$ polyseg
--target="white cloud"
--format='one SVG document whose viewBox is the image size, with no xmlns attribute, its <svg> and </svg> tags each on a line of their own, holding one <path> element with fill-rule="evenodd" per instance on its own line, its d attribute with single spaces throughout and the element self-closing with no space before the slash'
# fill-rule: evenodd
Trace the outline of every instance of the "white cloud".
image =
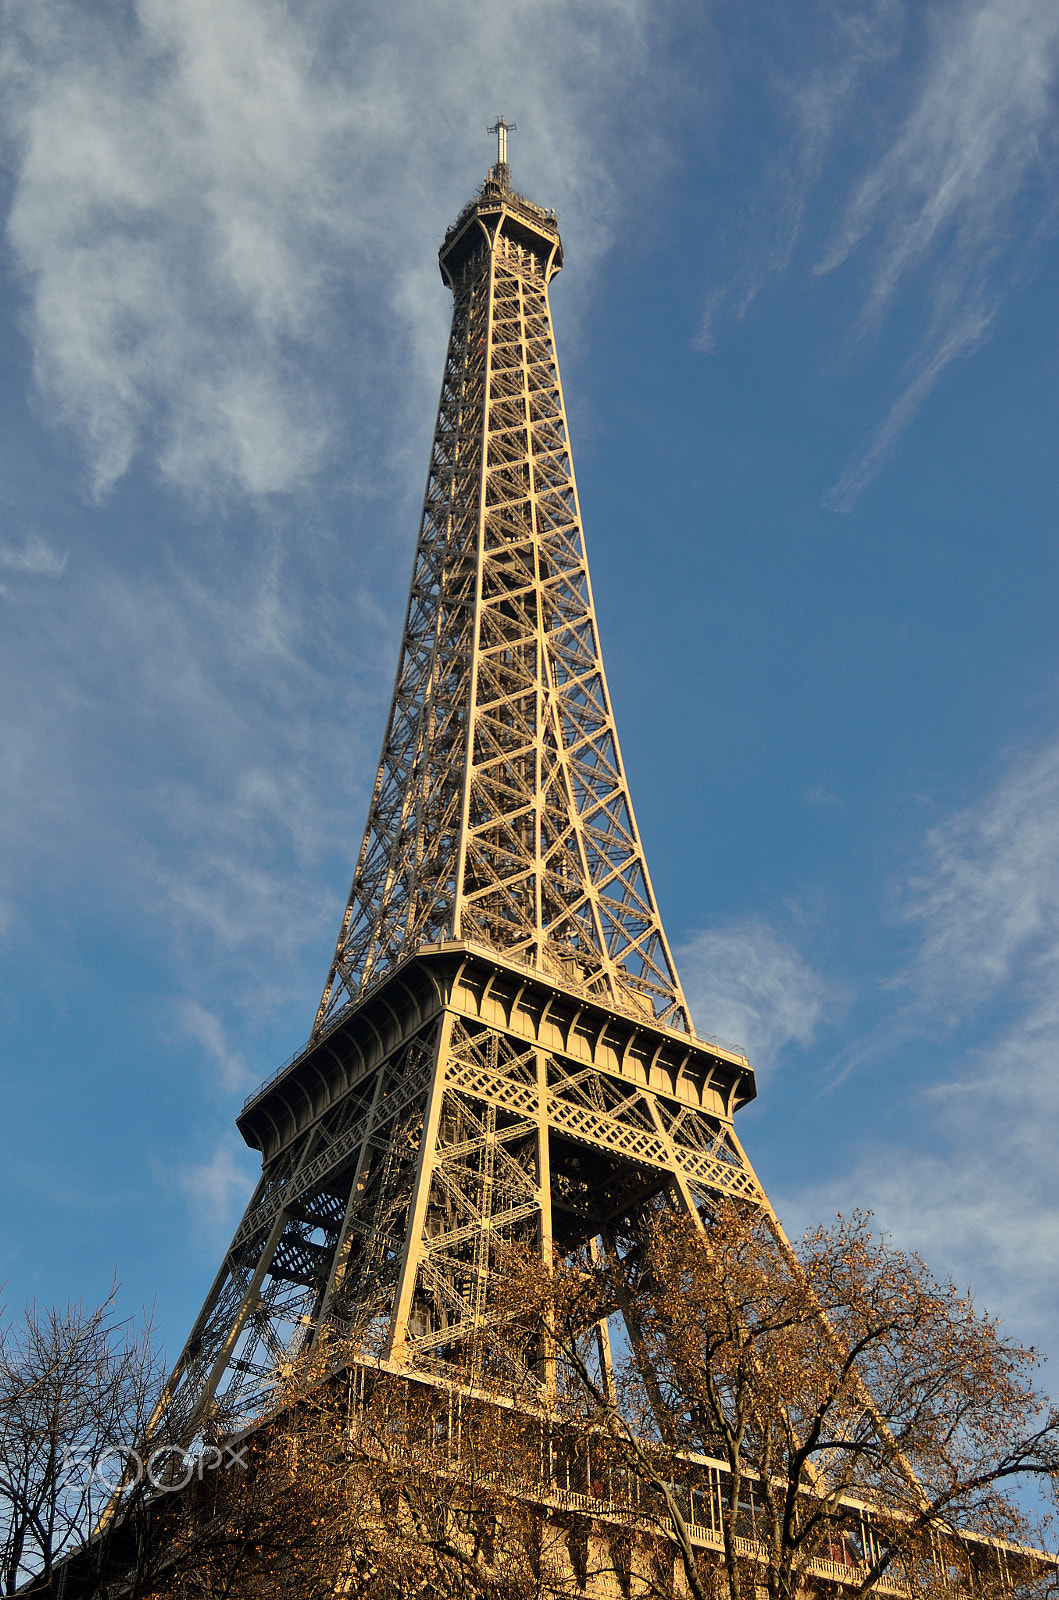
<svg viewBox="0 0 1059 1600">
<path fill-rule="evenodd" d="M 829 989 L 795 949 L 763 921 L 747 921 L 698 933 L 674 953 L 697 1029 L 743 1044 L 759 1077 L 773 1070 L 786 1044 L 809 1045 L 826 1015 Z"/>
<path fill-rule="evenodd" d="M 195 1001 L 182 1001 L 177 1006 L 177 1015 L 182 1029 L 200 1044 L 215 1067 L 221 1088 L 232 1091 L 249 1086 L 251 1079 L 243 1055 L 229 1046 L 224 1026 L 219 1018 Z"/>
<path fill-rule="evenodd" d="M 901 1143 L 874 1143 L 858 1123 L 850 1130 L 862 1154 L 848 1172 L 822 1185 L 811 1184 L 784 1205 L 785 1216 L 803 1223 L 831 1210 L 868 1205 L 900 1244 L 919 1249 L 932 1264 L 969 1284 L 1027 1336 L 1051 1342 L 1056 1312 L 1056 1268 L 1059 1252 L 1059 962 L 1059 744 L 1011 769 L 984 798 L 933 829 L 926 842 L 923 867 L 909 888 L 908 916 L 919 942 L 896 987 L 902 1007 L 863 1052 L 864 1058 L 887 1062 L 917 1039 L 932 1038 L 947 1063 L 920 1083 L 902 1087 L 909 1100 Z"/>
<path fill-rule="evenodd" d="M 65 572 L 68 558 L 66 554 L 60 556 L 38 536 L 27 540 L 20 548 L 0 543 L 0 567 L 29 575 L 59 577 Z"/>
<path fill-rule="evenodd" d="M 792 1198 L 772 1196 L 792 1232 L 839 1211 L 848 1216 L 855 1207 L 870 1210 L 879 1229 L 891 1235 L 899 1248 L 914 1249 L 941 1275 L 951 1275 L 961 1288 L 969 1288 L 983 1306 L 1048 1351 L 1054 1351 L 1056 1262 L 1059 1258 L 1059 1193 L 1047 1167 L 1025 1168 L 1006 1165 L 1012 1153 L 1002 1140 L 983 1150 L 980 1139 L 962 1148 L 958 1157 L 949 1148 L 938 1154 L 895 1149 L 875 1151 L 836 1181 L 808 1187 Z"/>
<path fill-rule="evenodd" d="M 16 162 L 7 240 L 26 287 L 37 385 L 50 414 L 74 431 L 88 462 L 92 487 L 101 496 L 145 450 L 168 481 L 195 492 L 220 486 L 253 495 L 289 490 L 307 481 L 337 444 L 333 419 L 355 399 L 369 421 L 398 369 L 406 405 L 435 392 L 446 311 L 430 246 L 488 166 L 487 123 L 498 102 L 517 112 L 523 132 L 513 154 L 516 175 L 558 207 L 577 201 L 575 230 L 582 263 L 606 244 L 614 202 L 612 167 L 620 162 L 627 182 L 653 141 L 639 138 L 664 75 L 642 73 L 650 52 L 645 0 L 459 0 L 442 11 L 408 0 L 354 18 L 335 0 L 305 8 L 280 0 L 135 0 L 127 7 L 84 8 L 69 0 L 5 0 L 6 43 L 0 60 L 7 132 Z"/>
<path fill-rule="evenodd" d="M 936 35 L 923 89 L 892 146 L 860 186 L 848 209 L 840 235 L 819 267 L 825 272 L 842 263 L 876 224 L 883 228 L 884 242 L 874 277 L 871 309 L 881 310 L 903 278 L 916 267 L 950 228 L 960 251 L 991 242 L 990 231 L 1031 168 L 1038 166 L 1043 156 L 1042 135 L 1052 114 L 1054 81 L 1059 59 L 1059 14 L 1045 0 L 966 0 L 936 15 Z"/>
<path fill-rule="evenodd" d="M 343 563 L 337 593 L 322 592 L 290 570 L 283 534 L 265 530 L 230 552 L 181 547 L 181 557 L 146 566 L 131 553 L 120 575 L 88 550 L 17 629 L 0 630 L 0 661 L 8 691 L 0 708 L 0 897 L 31 919 L 53 903 L 82 918 L 108 907 L 185 987 L 232 1026 L 232 1006 L 263 1002 L 264 972 L 335 929 L 361 817 L 363 788 L 372 775 L 377 729 L 364 742 L 364 724 L 383 715 L 394 655 L 392 620 L 384 627 Z M 299 527 L 298 561 L 311 563 L 320 553 Z M 215 547 L 220 533 L 211 528 L 203 540 Z"/>
<path fill-rule="evenodd" d="M 511 149 L 516 184 L 562 210 L 567 253 L 579 262 L 565 300 L 590 294 L 591 262 L 607 245 L 617 216 L 616 168 L 628 187 L 658 156 L 645 130 L 666 87 L 664 70 L 650 71 L 649 0 L 458 0 L 442 14 L 412 0 L 354 15 L 336 0 L 301 7 L 288 0 L 132 0 L 120 6 L 83 7 L 70 0 L 1 0 L 0 125 L 11 174 L 6 254 L 24 293 L 40 415 L 72 431 L 99 496 L 137 461 L 196 498 L 190 512 L 135 480 L 108 515 L 82 511 L 63 584 L 34 584 L 34 610 L 0 638 L 7 695 L 0 709 L 0 893 L 28 921 L 55 895 L 92 916 L 104 905 L 233 1031 L 232 1008 L 260 1002 L 272 970 L 282 988 L 305 947 L 333 937 L 356 848 L 395 662 L 400 615 L 368 591 L 388 588 L 387 543 L 414 528 L 450 301 L 437 273 L 436 243 L 492 159 L 486 128 L 499 107 L 520 124 Z M 58 575 L 63 558 L 39 542 L 8 541 L 0 575 Z M 291 508 L 262 498 L 279 490 L 300 491 Z M 208 527 L 198 516 L 205 493 L 214 495 Z"/>
<path fill-rule="evenodd" d="M 913 882 L 909 917 L 922 928 L 922 946 L 906 980 L 923 999 L 963 1014 L 987 998 L 1002 984 L 1022 984 L 1031 1012 L 1050 995 L 1053 976 L 1059 969 L 1059 744 L 1020 764 L 983 800 L 933 830 L 927 840 L 928 856 L 924 872 Z"/>
<path fill-rule="evenodd" d="M 742 261 L 728 283 L 707 295 L 695 347 L 708 351 L 715 345 L 718 326 L 727 318 L 742 319 L 770 279 L 787 271 L 802 230 L 809 195 L 817 184 L 836 137 L 867 75 L 890 63 L 900 43 L 903 15 L 901 0 L 828 0 L 822 5 L 807 0 L 799 9 L 796 30 L 779 29 L 780 53 L 770 65 L 769 88 L 778 98 L 782 135 L 770 130 L 772 142 L 779 145 L 742 217 Z"/>
<path fill-rule="evenodd" d="M 209 1243 L 227 1241 L 233 1230 L 235 1222 L 249 1198 L 255 1180 L 249 1168 L 253 1157 L 229 1138 L 218 1145 L 209 1161 L 180 1169 L 175 1175 L 176 1186 L 185 1197 L 195 1231 Z"/>
<path fill-rule="evenodd" d="M 858 186 L 833 244 L 819 264 L 818 272 L 832 271 L 875 239 L 870 268 L 871 285 L 864 311 L 865 325 L 876 326 L 902 289 L 916 286 L 918 273 L 929 274 L 915 291 L 925 299 L 927 325 L 900 392 L 887 414 L 834 487 L 829 501 L 837 510 L 848 510 L 878 471 L 897 438 L 952 360 L 973 352 L 987 336 L 999 305 L 1024 261 L 1012 252 L 1009 223 L 1016 202 L 1044 177 L 1043 194 L 1027 203 L 1048 221 L 1055 208 L 1055 92 L 1059 61 L 1059 14 L 1052 0 L 964 0 L 958 4 L 934 7 L 932 44 L 921 90 L 889 148 Z M 1034 235 L 1023 219 L 1016 236 Z"/>
<path fill-rule="evenodd" d="M 354 786 L 353 763 L 367 754 L 361 750 L 355 677 L 340 694 L 313 658 L 317 614 L 298 588 L 282 583 L 279 555 L 252 563 L 241 582 L 222 589 L 196 575 L 169 572 L 164 580 L 136 585 L 114 576 L 95 598 L 96 627 L 114 643 L 101 675 L 122 685 L 119 715 L 129 733 L 143 731 L 156 749 L 135 820 L 137 833 L 127 841 L 129 882 L 145 907 L 162 917 L 173 940 L 196 968 L 207 950 L 244 964 L 250 993 L 260 994 L 262 952 L 288 956 L 340 916 L 338 900 L 313 879 L 323 853 L 339 841 L 351 857 L 355 846 L 347 796 Z M 353 618 L 358 614 L 357 596 L 342 595 Z M 374 644 L 374 630 L 363 629 L 360 644 Z M 360 671 L 370 679 L 374 661 Z M 177 759 L 165 759 L 166 742 Z"/>
<path fill-rule="evenodd" d="M 4 59 L 9 113 L 22 153 L 7 234 L 33 294 L 30 327 L 40 388 L 59 416 L 73 426 L 90 458 L 94 487 L 100 493 L 125 471 L 146 429 L 160 431 L 162 468 L 179 483 L 221 477 L 251 492 L 288 487 L 313 466 L 323 438 L 312 395 L 283 362 L 285 343 L 302 336 L 318 298 L 310 246 L 328 229 L 325 205 L 334 170 L 315 176 L 333 110 L 324 97 L 309 95 L 303 42 L 276 7 L 241 0 L 219 9 L 188 0 L 171 8 L 141 0 L 130 24 L 121 12 L 93 13 L 55 1 L 8 6 L 9 40 Z"/>
<path fill-rule="evenodd" d="M 745 70 L 749 76 L 768 66 L 760 87 L 775 115 L 761 122 L 770 142 L 738 224 L 735 267 L 726 283 L 706 295 L 695 345 L 709 351 L 725 318 L 742 318 L 770 279 L 787 272 L 804 229 L 811 196 L 827 205 L 851 160 L 863 171 L 865 143 L 878 149 L 844 205 L 825 248 L 814 242 L 817 275 L 848 266 L 866 281 L 853 347 L 862 353 L 889 314 L 897 335 L 891 347 L 908 352 L 880 421 L 869 433 L 826 497 L 832 509 L 848 512 L 876 475 L 940 377 L 955 360 L 973 354 L 990 335 L 1005 298 L 1032 265 L 1038 245 L 1053 226 L 1058 205 L 1056 87 L 1059 71 L 1059 14 L 1052 0 L 935 0 L 917 10 L 899 0 L 805 0 L 796 31 L 779 22 L 774 36 L 757 31 Z"/>
</svg>

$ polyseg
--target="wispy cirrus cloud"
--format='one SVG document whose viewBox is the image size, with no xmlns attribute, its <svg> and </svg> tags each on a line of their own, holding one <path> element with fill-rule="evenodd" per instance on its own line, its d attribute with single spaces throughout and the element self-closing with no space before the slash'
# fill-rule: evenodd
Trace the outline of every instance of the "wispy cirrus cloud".
<svg viewBox="0 0 1059 1600">
<path fill-rule="evenodd" d="M 176 1187 L 187 1205 L 193 1226 L 204 1247 L 215 1250 L 227 1242 L 237 1218 L 252 1190 L 254 1181 L 252 1157 L 230 1136 L 218 1144 L 209 1158 L 203 1162 L 182 1167 L 173 1174 Z"/>
<path fill-rule="evenodd" d="M 746 70 L 757 75 L 768 106 L 769 151 L 747 184 L 726 280 L 707 296 L 695 345 L 710 350 L 724 321 L 743 317 L 771 279 L 785 274 L 802 245 L 818 277 L 847 270 L 861 307 L 851 343 L 861 357 L 884 324 L 897 329 L 896 345 L 908 352 L 877 424 L 870 430 L 825 498 L 833 509 L 850 512 L 944 372 L 988 339 L 1004 301 L 1035 262 L 1041 241 L 1051 231 L 1059 202 L 1056 95 L 1059 72 L 1059 15 L 1050 0 L 935 0 L 917 11 L 902 0 L 836 0 L 800 8 L 796 33 L 774 18 L 756 37 Z M 838 197 L 838 217 L 821 242 L 805 221 L 824 228 L 818 213 Z M 850 188 L 850 163 L 862 172 Z"/>
<path fill-rule="evenodd" d="M 267 959 L 290 961 L 337 922 L 343 888 L 332 879 L 332 851 L 341 856 L 341 878 L 355 850 L 352 795 L 369 780 L 377 731 L 364 732 L 390 675 L 392 623 L 382 624 L 371 596 L 362 599 L 350 580 L 333 597 L 288 574 L 282 534 L 265 531 L 222 559 L 189 546 L 155 565 L 152 552 L 128 558 L 121 573 L 90 551 L 0 635 L 0 653 L 7 691 L 0 709 L 0 889 L 10 920 L 20 915 L 28 927 L 55 895 L 82 917 L 105 905 L 135 932 L 138 948 L 157 951 L 178 992 L 191 988 L 230 1028 L 234 1010 L 264 1002 L 275 980 Z M 340 611 L 362 654 L 340 656 L 335 672 L 327 641 L 342 637 L 333 613 Z M 299 531 L 298 558 L 305 560 L 308 538 Z"/>
<path fill-rule="evenodd" d="M 65 572 L 68 558 L 67 554 L 59 555 L 41 538 L 35 537 L 25 541 L 20 547 L 0 543 L 0 566 L 10 571 L 31 576 L 60 577 Z"/>
<path fill-rule="evenodd" d="M 177 1005 L 177 1016 L 182 1029 L 200 1044 L 215 1070 L 221 1088 L 231 1092 L 250 1085 L 251 1077 L 248 1073 L 244 1056 L 230 1045 L 224 1025 L 219 1017 L 196 1001 L 186 1000 Z"/>
<path fill-rule="evenodd" d="M 740 257 L 728 282 L 708 295 L 695 345 L 707 351 L 713 348 L 718 327 L 729 319 L 741 320 L 770 279 L 787 271 L 802 231 L 808 199 L 818 181 L 836 137 L 866 76 L 891 62 L 901 39 L 904 10 L 901 0 L 830 0 L 826 3 L 808 3 L 799 9 L 795 28 L 778 33 L 770 80 L 782 128 L 772 141 L 778 145 L 742 218 Z"/>
<path fill-rule="evenodd" d="M 263 951 L 288 959 L 333 930 L 352 858 L 396 653 L 398 619 L 371 591 L 390 582 L 378 552 L 413 530 L 450 304 L 437 270 L 436 244 L 492 159 L 486 128 L 499 108 L 520 123 L 511 149 L 516 183 L 564 211 L 564 231 L 584 270 L 609 244 L 623 184 L 657 160 L 651 107 L 666 91 L 664 69 L 646 72 L 655 46 L 648 0 L 459 0 L 442 15 L 414 0 L 367 13 L 327 0 L 306 9 L 283 0 L 147 0 L 87 9 L 71 0 L 2 0 L 0 128 L 11 175 L 6 241 L 33 360 L 38 414 L 78 445 L 91 494 L 103 498 L 138 463 L 143 475 L 108 520 L 89 509 L 47 508 L 79 533 L 62 584 L 33 583 L 35 606 L 0 636 L 0 661 L 9 690 L 0 712 L 1 890 L 14 917 L 32 881 L 36 905 L 61 878 L 88 901 L 118 908 L 172 967 L 177 993 L 195 980 L 219 1017 L 264 989 Z M 46 538 L 0 545 L 0 581 L 61 575 L 65 546 L 35 511 Z"/>
<path fill-rule="evenodd" d="M 354 18 L 335 0 L 304 9 L 276 0 L 137 0 L 123 7 L 85 8 L 67 0 L 4 0 L 3 124 L 14 159 L 14 189 L 6 237 L 27 294 L 36 383 L 50 416 L 73 432 L 85 456 L 92 492 L 103 496 L 143 452 L 169 483 L 196 493 L 217 488 L 252 495 L 288 492 L 308 482 L 337 447 L 334 416 L 354 403 L 369 423 L 399 368 L 408 406 L 434 390 L 446 312 L 430 248 L 490 161 L 485 125 L 499 102 L 518 112 L 527 135 L 514 157 L 518 179 L 538 183 L 548 204 L 577 204 L 576 235 L 582 261 L 607 244 L 615 203 L 614 161 L 628 174 L 649 159 L 652 96 L 664 94 L 663 73 L 644 74 L 652 48 L 648 0 L 570 5 L 551 0 L 460 0 L 440 13 L 411 0 Z"/>
<path fill-rule="evenodd" d="M 908 916 L 922 931 L 922 944 L 904 980 L 923 1002 L 949 1006 L 957 1019 L 978 1008 L 1003 986 L 1022 985 L 1031 1007 L 1054 992 L 1053 981 L 1059 970 L 1059 745 L 1053 745 L 1019 764 L 978 804 L 963 810 L 930 832 L 924 869 L 913 881 Z"/>
<path fill-rule="evenodd" d="M 980 799 L 931 830 L 919 870 L 907 888 L 906 915 L 916 938 L 914 953 L 892 989 L 898 1005 L 875 1039 L 866 1041 L 860 1057 L 883 1066 L 916 1042 L 930 1041 L 936 1064 L 918 1085 L 905 1086 L 909 1137 L 901 1146 L 862 1140 L 862 1154 L 852 1169 L 823 1185 L 810 1185 L 784 1209 L 789 1217 L 808 1219 L 829 1210 L 867 1204 L 899 1240 L 942 1263 L 1047 1344 L 1055 1322 L 1055 1262 L 1059 1251 L 1059 1174 L 1054 1157 L 1059 1140 L 1059 744 L 1018 762 Z"/>
<path fill-rule="evenodd" d="M 699 932 L 673 952 L 697 1028 L 743 1045 L 758 1075 L 765 1076 L 777 1066 L 783 1048 L 792 1043 L 809 1045 L 826 1016 L 831 995 L 827 983 L 811 969 L 796 948 L 763 920 L 753 919 Z"/>
<path fill-rule="evenodd" d="M 306 41 L 277 7 L 242 0 L 221 9 L 185 1 L 171 8 L 146 0 L 130 9 L 89 12 L 56 0 L 30 6 L 7 5 L 8 38 L 3 60 L 8 130 L 18 149 L 17 177 L 7 236 L 31 297 L 28 322 L 38 388 L 55 416 L 73 430 L 88 460 L 93 490 L 103 494 L 126 470 L 138 448 L 150 435 L 164 476 L 196 487 L 219 476 L 251 493 L 288 488 L 313 469 L 326 432 L 315 395 L 289 360 L 293 344 L 311 342 L 309 324 L 321 292 L 314 253 L 341 231 L 333 165 L 322 162 L 328 134 L 338 134 L 342 108 L 325 92 L 309 95 Z"/>
<path fill-rule="evenodd" d="M 922 305 L 923 331 L 890 409 L 835 484 L 828 499 L 835 509 L 847 512 L 880 469 L 892 447 L 943 372 L 954 361 L 973 352 L 989 334 L 1000 305 L 1025 265 L 1041 230 L 1052 225 L 1059 196 L 1056 180 L 1056 87 L 1059 74 L 1059 14 L 1050 0 L 964 0 L 933 8 L 929 52 L 920 89 L 889 146 L 859 184 L 833 241 L 816 268 L 821 274 L 835 271 L 857 252 L 868 257 L 869 288 L 862 312 L 865 329 L 877 328 L 903 292 Z M 1019 206 L 1024 211 L 1016 228 L 1010 226 Z"/>
</svg>

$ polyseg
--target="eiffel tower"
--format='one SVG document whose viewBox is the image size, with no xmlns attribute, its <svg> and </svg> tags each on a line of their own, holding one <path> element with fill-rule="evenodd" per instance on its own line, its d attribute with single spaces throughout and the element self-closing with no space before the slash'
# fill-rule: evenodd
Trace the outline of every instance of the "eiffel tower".
<svg viewBox="0 0 1059 1600">
<path fill-rule="evenodd" d="M 661 922 L 628 792 L 600 651 L 548 297 L 563 254 L 556 217 L 511 189 L 504 119 L 497 118 L 498 161 L 447 233 L 438 257 L 454 306 L 394 693 L 361 850 L 330 971 L 309 1042 L 245 1103 L 237 1126 L 262 1159 L 262 1175 L 172 1377 L 170 1391 L 200 1421 L 216 1406 L 237 1426 L 267 1411 L 280 1368 L 329 1333 L 369 1332 L 389 1363 L 435 1373 L 466 1352 L 474 1330 L 503 1313 L 503 1280 L 494 1263 L 499 1242 L 564 1252 L 634 1237 L 649 1209 L 668 1203 L 695 1213 L 719 1196 L 764 1197 L 732 1127 L 734 1112 L 755 1095 L 753 1071 L 740 1049 L 696 1035 Z"/>
</svg>

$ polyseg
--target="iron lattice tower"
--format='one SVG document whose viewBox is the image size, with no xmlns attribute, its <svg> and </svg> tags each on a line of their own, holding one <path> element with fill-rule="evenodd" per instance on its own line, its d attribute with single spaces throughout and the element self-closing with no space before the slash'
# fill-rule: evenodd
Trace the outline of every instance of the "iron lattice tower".
<svg viewBox="0 0 1059 1600">
<path fill-rule="evenodd" d="M 733 1113 L 756 1092 L 744 1054 L 695 1034 L 657 910 L 626 784 L 600 653 L 549 306 L 549 286 L 563 259 L 555 216 L 511 191 L 499 118 L 500 160 L 444 238 L 439 265 L 455 301 L 396 684 L 362 847 L 328 979 L 309 1044 L 246 1104 L 237 1125 L 263 1159 L 262 1175 L 171 1381 L 199 1420 L 215 1402 L 234 1421 L 266 1409 L 279 1366 L 331 1331 L 347 1337 L 369 1330 L 392 1363 L 442 1370 L 501 1301 L 494 1245 L 518 1240 L 542 1251 L 621 1247 L 650 1207 L 666 1201 L 696 1212 L 718 1195 L 763 1196 L 732 1128 Z"/>
</svg>

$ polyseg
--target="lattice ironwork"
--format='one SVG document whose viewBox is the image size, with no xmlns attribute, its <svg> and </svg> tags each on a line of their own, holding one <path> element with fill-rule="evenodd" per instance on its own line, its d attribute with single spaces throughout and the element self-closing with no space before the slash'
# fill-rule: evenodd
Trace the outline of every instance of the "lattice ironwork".
<svg viewBox="0 0 1059 1600">
<path fill-rule="evenodd" d="M 454 295 L 453 316 L 395 690 L 361 852 L 316 1028 L 424 943 L 470 938 L 525 958 L 544 971 L 564 972 L 615 1003 L 634 1003 L 669 1026 L 690 1031 L 689 1017 L 657 910 L 628 792 L 600 652 L 549 307 L 548 285 L 562 261 L 555 219 L 491 178 L 445 240 L 440 264 Z"/>
<path fill-rule="evenodd" d="M 360 1324 L 374 1312 L 385 1316 L 394 1294 L 396 1264 L 405 1238 L 426 1109 L 435 1068 L 438 1026 L 423 1031 L 267 1164 L 179 1363 L 172 1390 L 187 1395 L 189 1410 L 214 1400 L 236 1424 L 266 1411 L 285 1362 L 298 1353 L 324 1310 L 338 1322 L 342 1313 L 335 1294 L 356 1302 Z"/>
<path fill-rule="evenodd" d="M 243 1109 L 241 1131 L 263 1154 L 263 1174 L 172 1379 L 168 1399 L 200 1423 L 216 1408 L 234 1425 L 263 1414 L 289 1362 L 322 1338 L 429 1371 L 468 1361 L 475 1328 L 504 1313 L 497 1247 L 520 1243 L 548 1257 L 635 1237 L 660 1203 L 704 1215 L 721 1195 L 765 1199 L 732 1131 L 732 1112 L 755 1092 L 746 1058 L 695 1037 L 654 900 L 629 798 L 600 655 L 547 296 L 562 256 L 555 218 L 512 193 L 499 166 L 445 239 L 440 264 L 454 295 L 453 318 L 394 698 L 352 891 L 311 1043 Z"/>
<path fill-rule="evenodd" d="M 764 1199 L 753 1173 L 735 1142 L 728 1120 L 555 1050 L 448 1010 L 389 1055 L 269 1160 L 178 1368 L 176 1382 L 193 1403 L 215 1402 L 234 1423 L 264 1412 L 286 1364 L 328 1331 L 422 1368 L 444 1368 L 484 1320 L 503 1313 L 503 1283 L 495 1268 L 495 1245 L 518 1243 L 542 1251 L 581 1248 L 610 1231 L 635 1236 L 649 1209 L 661 1201 L 698 1209 L 720 1195 Z"/>
</svg>

